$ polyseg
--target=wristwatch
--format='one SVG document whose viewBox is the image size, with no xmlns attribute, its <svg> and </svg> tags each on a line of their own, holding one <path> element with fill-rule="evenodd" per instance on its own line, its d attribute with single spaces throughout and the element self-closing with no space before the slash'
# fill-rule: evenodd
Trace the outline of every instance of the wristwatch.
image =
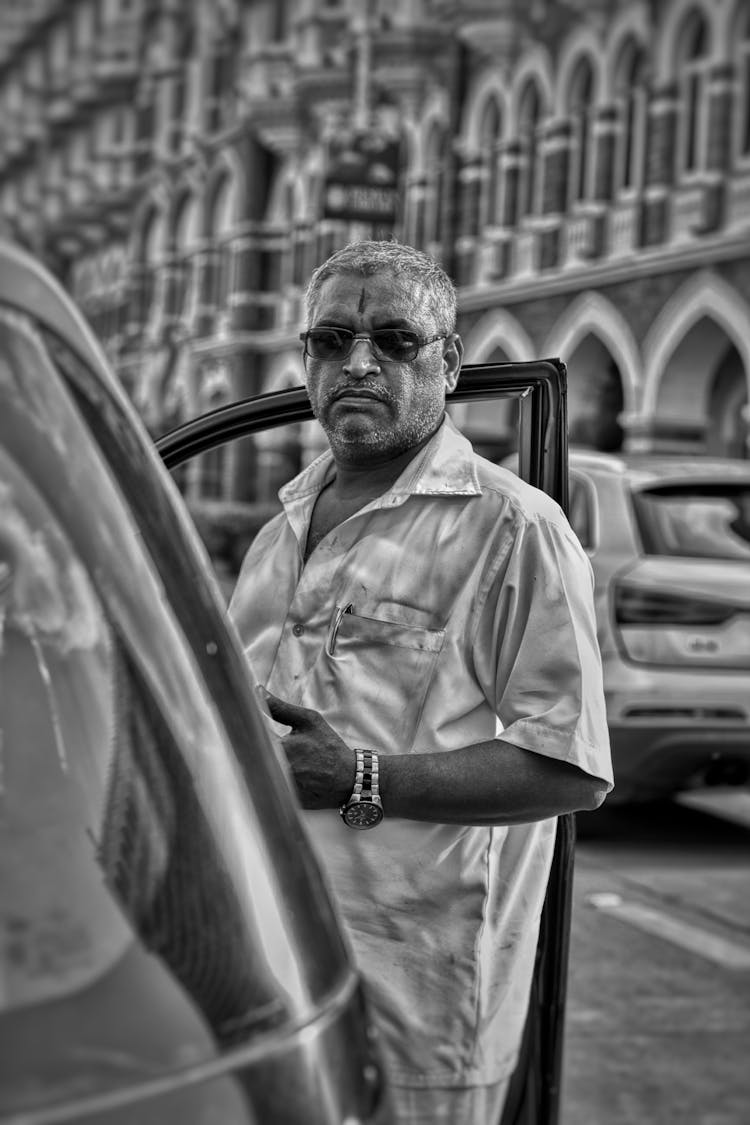
<svg viewBox="0 0 750 1125">
<path fill-rule="evenodd" d="M 356 748 L 355 752 L 356 756 L 356 771 L 354 787 L 351 795 L 339 810 L 344 822 L 351 828 L 363 830 L 375 827 L 383 820 L 384 812 L 379 792 L 379 765 L 377 752 L 371 750 Z"/>
</svg>

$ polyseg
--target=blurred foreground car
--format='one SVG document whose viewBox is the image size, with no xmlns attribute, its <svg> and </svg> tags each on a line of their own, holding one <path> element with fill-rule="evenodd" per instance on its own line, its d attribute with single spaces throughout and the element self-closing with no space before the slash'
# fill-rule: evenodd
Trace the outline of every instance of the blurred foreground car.
<svg viewBox="0 0 750 1125">
<path fill-rule="evenodd" d="M 224 603 L 202 546 L 162 461 L 89 331 L 60 289 L 25 254 L 0 245 L 0 953 L 0 1122 L 171 1125 L 334 1125 L 388 1122 L 387 1107 L 358 977 L 353 968 L 325 885 L 308 846 L 288 779 L 250 688 L 242 653 L 224 623 Z"/>
<path fill-rule="evenodd" d="M 750 462 L 669 455 L 612 455 L 570 449 L 570 521 L 590 557 L 595 575 L 598 621 L 616 785 L 607 803 L 655 799 L 683 790 L 710 785 L 745 785 L 750 778 Z"/>
</svg>

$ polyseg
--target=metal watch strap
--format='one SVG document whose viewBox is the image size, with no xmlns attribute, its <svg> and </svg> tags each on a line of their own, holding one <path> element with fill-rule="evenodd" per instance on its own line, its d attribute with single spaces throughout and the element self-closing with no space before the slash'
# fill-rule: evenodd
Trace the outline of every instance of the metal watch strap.
<svg viewBox="0 0 750 1125">
<path fill-rule="evenodd" d="M 356 770 L 355 783 L 352 796 L 358 794 L 361 799 L 371 800 L 379 797 L 379 760 L 376 752 L 368 749 L 356 749 Z"/>
<path fill-rule="evenodd" d="M 382 819 L 383 814 L 382 803 L 379 792 L 379 761 L 377 751 L 361 748 L 355 748 L 356 764 L 355 780 L 351 795 L 340 809 L 341 815 L 350 827 L 364 828 L 373 827 Z M 361 816 L 357 810 L 361 811 Z"/>
</svg>

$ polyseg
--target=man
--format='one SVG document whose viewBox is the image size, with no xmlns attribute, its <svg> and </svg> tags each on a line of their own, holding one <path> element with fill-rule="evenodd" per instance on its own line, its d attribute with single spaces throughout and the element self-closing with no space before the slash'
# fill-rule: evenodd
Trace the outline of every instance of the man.
<svg viewBox="0 0 750 1125">
<path fill-rule="evenodd" d="M 462 360 L 454 287 L 442 269 L 426 255 L 398 243 L 362 242 L 338 251 L 313 274 L 307 293 L 308 332 L 303 334 L 307 391 L 331 448 L 280 492 L 285 510 L 261 531 L 246 556 L 230 610 L 273 717 L 287 732 L 282 741 L 310 832 L 337 898 L 381 1034 L 398 1121 L 475 1125 L 497 1122 L 518 1051 L 558 813 L 598 807 L 612 782 L 589 564 L 557 504 L 507 471 L 479 458 L 445 415 L 445 394 L 455 386 Z"/>
</svg>

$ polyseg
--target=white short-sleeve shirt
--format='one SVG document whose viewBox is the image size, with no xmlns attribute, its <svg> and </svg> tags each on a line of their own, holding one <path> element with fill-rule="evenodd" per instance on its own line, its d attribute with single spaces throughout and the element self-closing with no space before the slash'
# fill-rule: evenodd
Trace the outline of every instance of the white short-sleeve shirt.
<svg viewBox="0 0 750 1125">
<path fill-rule="evenodd" d="M 443 751 L 498 737 L 526 750 L 569 762 L 611 786 L 612 777 L 590 564 L 559 507 L 548 496 L 476 454 L 448 418 L 387 492 L 331 531 L 302 563 L 315 498 L 334 471 L 330 453 L 325 453 L 280 492 L 284 510 L 260 531 L 246 556 L 230 608 L 255 678 L 282 699 L 317 710 L 349 745 L 375 748 L 383 755 Z M 471 1085 L 497 1082 L 513 1071 L 526 1011 L 541 912 L 554 844 L 555 820 L 496 827 L 456 826 L 388 817 L 373 831 L 352 832 L 335 810 L 304 812 L 306 825 L 336 898 L 380 1028 L 390 1079 L 400 1085 Z"/>
</svg>

